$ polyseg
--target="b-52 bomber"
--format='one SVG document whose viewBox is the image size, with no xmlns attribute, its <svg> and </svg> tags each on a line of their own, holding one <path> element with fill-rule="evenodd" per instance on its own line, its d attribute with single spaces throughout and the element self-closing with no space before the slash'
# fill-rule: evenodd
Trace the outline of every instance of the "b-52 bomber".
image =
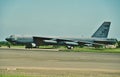
<svg viewBox="0 0 120 77">
<path fill-rule="evenodd" d="M 58 45 L 62 46 L 61 45 L 65 46 L 69 49 L 71 49 L 75 46 L 88 46 L 97 47 L 101 46 L 105 47 L 109 46 L 107 47 L 111 46 L 115 48 L 116 47 L 117 39 L 111 38 L 107 38 L 108 36 L 109 31 L 111 22 L 103 22 L 103 23 L 97 30 L 90 38 L 64 38 L 58 37 L 60 38 L 56 37 L 57 38 L 53 37 L 47 37 L 31 36 L 32 37 L 24 36 L 12 35 L 8 38 L 6 38 L 7 41 L 13 44 L 23 44 L 27 47 L 39 47 L 41 45 Z"/>
</svg>

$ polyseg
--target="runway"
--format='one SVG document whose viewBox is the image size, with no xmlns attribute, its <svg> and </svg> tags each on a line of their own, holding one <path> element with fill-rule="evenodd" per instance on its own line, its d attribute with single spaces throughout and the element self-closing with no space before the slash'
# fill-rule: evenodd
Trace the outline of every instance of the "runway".
<svg viewBox="0 0 120 77">
<path fill-rule="evenodd" d="M 119 77 L 120 75 L 120 53 L 102 53 L 84 52 L 65 52 L 52 49 L 47 49 L 49 50 L 43 49 L 26 49 L 14 49 L 4 48 L 0 48 L 0 70 L 4 71 L 7 70 L 35 70 L 33 71 L 40 70 L 44 71 L 46 70 L 50 70 L 45 73 L 47 73 L 52 71 L 56 71 L 59 74 L 60 71 L 64 73 L 66 75 L 68 71 L 74 75 L 78 74 L 78 75 L 82 73 L 79 71 L 85 72 L 83 71 L 92 72 L 104 72 L 109 73 Z M 52 75 L 54 75 L 54 72 L 52 72 Z M 75 73 L 73 72 L 76 71 Z"/>
</svg>

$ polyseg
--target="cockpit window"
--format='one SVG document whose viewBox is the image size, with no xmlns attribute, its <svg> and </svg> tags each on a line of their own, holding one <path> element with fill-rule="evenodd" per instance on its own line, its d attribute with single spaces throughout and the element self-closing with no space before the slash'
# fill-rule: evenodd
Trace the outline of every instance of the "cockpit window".
<svg viewBox="0 0 120 77">
<path fill-rule="evenodd" d="M 15 36 L 16 35 L 11 35 L 10 38 L 14 38 Z"/>
<path fill-rule="evenodd" d="M 16 38 L 15 35 L 11 35 L 10 38 L 14 40 L 18 39 Z"/>
</svg>

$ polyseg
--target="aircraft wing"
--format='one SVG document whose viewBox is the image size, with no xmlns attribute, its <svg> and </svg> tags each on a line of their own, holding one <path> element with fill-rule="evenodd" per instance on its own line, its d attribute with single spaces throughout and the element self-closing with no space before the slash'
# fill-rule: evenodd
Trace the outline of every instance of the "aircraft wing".
<svg viewBox="0 0 120 77">
<path fill-rule="evenodd" d="M 106 44 L 101 44 L 96 42 L 90 41 L 92 42 L 88 41 L 84 41 L 80 40 L 78 41 L 73 39 L 59 38 L 43 37 L 33 37 L 34 42 L 37 46 L 42 45 L 47 45 L 45 44 L 50 45 L 61 45 L 74 46 L 102 46 Z"/>
<path fill-rule="evenodd" d="M 40 45 L 48 44 L 53 45 L 69 45 L 74 46 L 78 45 L 78 43 L 72 40 L 60 38 L 56 38 L 44 37 L 33 37 L 34 43 L 39 46 Z"/>
<path fill-rule="evenodd" d="M 78 41 L 79 45 L 84 46 L 104 46 L 105 44 L 98 43 L 86 41 Z"/>
</svg>

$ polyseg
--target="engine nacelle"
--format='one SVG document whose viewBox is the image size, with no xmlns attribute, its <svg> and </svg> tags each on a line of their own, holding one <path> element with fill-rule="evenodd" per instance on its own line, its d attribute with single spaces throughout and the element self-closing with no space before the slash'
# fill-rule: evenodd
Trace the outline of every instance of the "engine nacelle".
<svg viewBox="0 0 120 77">
<path fill-rule="evenodd" d="M 92 44 L 84 44 L 85 46 L 92 47 L 94 45 Z"/>
<path fill-rule="evenodd" d="M 44 43 L 49 45 L 50 44 L 57 44 L 57 41 L 51 40 L 43 40 Z"/>
<path fill-rule="evenodd" d="M 75 42 L 65 42 L 66 45 L 73 46 L 78 46 L 79 44 Z"/>
</svg>

